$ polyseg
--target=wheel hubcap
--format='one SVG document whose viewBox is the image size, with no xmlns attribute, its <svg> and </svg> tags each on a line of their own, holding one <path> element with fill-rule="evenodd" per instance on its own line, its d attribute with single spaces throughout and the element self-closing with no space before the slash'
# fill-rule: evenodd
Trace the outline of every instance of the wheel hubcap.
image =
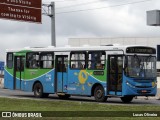
<svg viewBox="0 0 160 120">
<path fill-rule="evenodd" d="M 37 95 L 39 95 L 41 90 L 39 89 L 41 88 L 37 87 L 36 92 Z"/>
<path fill-rule="evenodd" d="M 101 90 L 97 90 L 96 95 L 97 93 L 97 98 L 101 98 L 103 93 L 102 92 Z"/>
</svg>

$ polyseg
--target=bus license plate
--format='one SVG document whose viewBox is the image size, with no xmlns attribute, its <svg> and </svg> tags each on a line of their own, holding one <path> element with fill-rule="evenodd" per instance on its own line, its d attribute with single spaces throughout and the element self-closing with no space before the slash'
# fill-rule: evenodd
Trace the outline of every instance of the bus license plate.
<svg viewBox="0 0 160 120">
<path fill-rule="evenodd" d="M 143 90 L 140 92 L 145 93 L 147 92 L 147 90 Z"/>
</svg>

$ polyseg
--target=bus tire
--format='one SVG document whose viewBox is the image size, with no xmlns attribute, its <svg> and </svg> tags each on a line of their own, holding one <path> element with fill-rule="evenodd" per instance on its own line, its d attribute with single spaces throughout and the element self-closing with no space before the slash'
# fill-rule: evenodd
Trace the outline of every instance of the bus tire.
<svg viewBox="0 0 160 120">
<path fill-rule="evenodd" d="M 61 99 L 67 99 L 72 95 L 66 94 L 64 95 L 59 95 L 57 96 Z"/>
<path fill-rule="evenodd" d="M 105 95 L 104 88 L 100 85 L 99 85 L 95 88 L 94 92 L 94 96 L 96 101 L 99 102 L 104 102 L 108 99 L 107 98 Z"/>
<path fill-rule="evenodd" d="M 133 100 L 133 96 L 127 96 L 125 97 L 121 97 L 122 102 L 127 103 L 129 103 Z"/>
<path fill-rule="evenodd" d="M 41 82 L 40 84 L 39 82 L 35 84 L 34 87 L 34 96 L 38 98 L 40 98 L 44 97 L 43 90 L 43 85 L 42 87 Z"/>
</svg>

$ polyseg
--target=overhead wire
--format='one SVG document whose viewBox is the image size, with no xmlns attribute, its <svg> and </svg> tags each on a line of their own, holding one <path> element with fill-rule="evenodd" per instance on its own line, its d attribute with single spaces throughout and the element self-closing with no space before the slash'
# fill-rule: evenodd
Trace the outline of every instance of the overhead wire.
<svg viewBox="0 0 160 120">
<path fill-rule="evenodd" d="M 52 2 L 70 2 L 79 1 L 77 0 L 59 0 L 55 1 Z M 42 2 L 45 3 L 51 3 L 49 2 Z"/>
<path fill-rule="evenodd" d="M 120 4 L 111 6 L 109 6 L 105 7 L 107 6 L 95 8 L 85 9 L 76 10 L 63 12 L 58 12 L 54 14 L 64 14 L 78 12 L 89 11 L 99 9 L 104 9 L 113 7 L 126 6 L 124 5 L 136 4 L 146 2 L 151 1 L 153 0 L 144 0 L 140 1 L 132 2 Z"/>
<path fill-rule="evenodd" d="M 68 0 L 70 1 L 65 0 L 63 1 L 55 1 L 47 2 L 43 2 L 43 4 L 50 4 L 51 2 L 60 3 L 69 2 L 73 2 L 73 0 Z M 76 1 L 77 0 L 75 0 L 75 1 Z"/>
<path fill-rule="evenodd" d="M 96 3 L 100 2 L 100 0 L 96 0 L 94 1 L 86 2 L 78 4 L 71 5 L 62 7 L 55 8 L 57 9 L 61 9 L 73 7 L 85 5 Z M 110 1 L 108 0 L 102 0 L 105 1 Z M 101 2 L 102 2 L 102 1 L 101 0 Z"/>
</svg>

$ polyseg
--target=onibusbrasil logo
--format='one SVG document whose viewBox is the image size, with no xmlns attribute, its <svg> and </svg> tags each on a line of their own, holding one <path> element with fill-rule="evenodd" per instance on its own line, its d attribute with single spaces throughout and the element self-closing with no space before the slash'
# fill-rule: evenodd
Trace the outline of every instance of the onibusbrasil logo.
<svg viewBox="0 0 160 120">
<path fill-rule="evenodd" d="M 9 118 L 14 117 L 18 118 L 17 117 L 21 118 L 26 117 L 32 117 L 32 118 L 36 117 L 37 118 L 42 117 L 42 114 L 38 112 L 2 112 L 2 117 Z"/>
</svg>

